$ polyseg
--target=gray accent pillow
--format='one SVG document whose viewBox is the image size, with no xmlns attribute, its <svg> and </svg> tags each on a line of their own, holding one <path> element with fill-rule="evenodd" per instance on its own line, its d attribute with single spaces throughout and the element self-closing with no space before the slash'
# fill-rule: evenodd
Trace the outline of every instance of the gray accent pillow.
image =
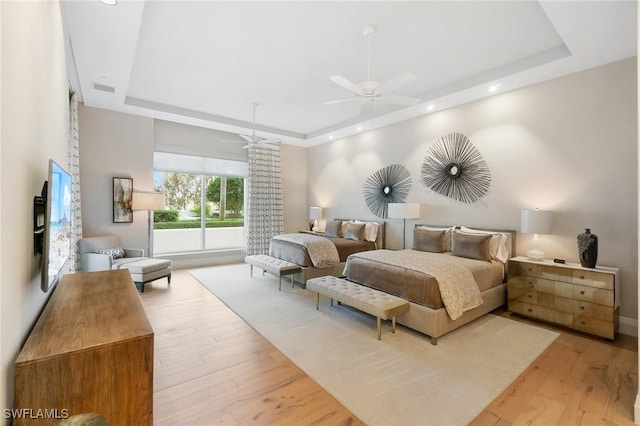
<svg viewBox="0 0 640 426">
<path fill-rule="evenodd" d="M 414 228 L 413 248 L 414 250 L 438 253 L 444 252 L 444 243 L 445 231 L 444 229 L 439 231 L 418 228 Z"/>
<path fill-rule="evenodd" d="M 344 238 L 347 239 L 359 241 L 363 241 L 365 233 L 365 224 L 348 223 L 345 232 Z"/>
<path fill-rule="evenodd" d="M 325 228 L 324 235 L 330 237 L 340 237 L 342 222 L 343 221 L 328 221 L 326 224 Z"/>
<path fill-rule="evenodd" d="M 452 253 L 454 256 L 463 257 L 487 261 L 491 261 L 491 254 L 490 247 L 491 235 L 477 235 L 467 234 L 454 230 L 452 236 Z"/>
<path fill-rule="evenodd" d="M 124 258 L 125 254 L 125 250 L 123 248 L 117 247 L 116 248 L 112 248 L 102 249 L 96 250 L 95 253 L 101 254 L 105 254 L 111 256 L 113 260 L 121 258 Z"/>
</svg>

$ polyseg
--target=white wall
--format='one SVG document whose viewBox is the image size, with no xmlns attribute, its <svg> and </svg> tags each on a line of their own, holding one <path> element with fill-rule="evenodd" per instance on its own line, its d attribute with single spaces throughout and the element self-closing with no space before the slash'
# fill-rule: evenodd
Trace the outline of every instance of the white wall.
<svg viewBox="0 0 640 426">
<path fill-rule="evenodd" d="M 553 235 L 541 236 L 540 248 L 551 258 L 558 256 L 577 263 L 576 236 L 588 226 L 599 238 L 600 247 L 598 264 L 621 268 L 622 299 L 621 316 L 637 320 L 637 204 L 638 200 L 637 149 L 636 58 L 608 65 L 397 124 L 312 148 L 308 153 L 309 197 L 309 203 L 329 208 L 326 217 L 350 217 L 375 218 L 364 203 L 362 188 L 367 177 L 380 168 L 396 163 L 405 165 L 411 173 L 413 186 L 406 201 L 424 203 L 420 223 L 465 225 L 518 230 L 520 225 L 520 208 L 537 208 L 554 211 Z M 429 145 L 442 135 L 461 131 L 479 149 L 491 170 L 492 182 L 488 194 L 476 204 L 464 205 L 436 194 L 420 182 L 420 169 Z M 387 220 L 387 248 L 402 247 L 402 220 Z M 517 254 L 525 254 L 531 243 L 531 235 L 518 234 Z M 412 245 L 411 228 L 416 221 L 407 221 L 407 247 Z"/>
<path fill-rule="evenodd" d="M 289 145 L 282 145 L 281 150 L 281 162 L 283 194 L 284 224 L 284 229 L 286 233 L 295 233 L 299 231 L 308 229 L 309 215 L 309 210 L 307 200 L 307 184 L 308 180 L 307 167 L 307 149 Z"/>
<path fill-rule="evenodd" d="M 44 2 L 0 2 L 2 52 L 1 93 L 0 198 L 0 219 L 2 234 L 0 241 L 0 258 L 4 266 L 0 270 L 0 316 L 2 345 L 0 356 L 1 364 L 0 403 L 3 408 L 13 406 L 13 362 L 49 296 L 40 290 L 38 257 L 33 255 L 33 197 L 41 192 L 43 182 L 47 179 L 48 161 L 50 157 L 61 165 L 67 165 L 68 115 L 68 84 L 66 72 L 63 31 L 59 3 L 54 1 Z"/>
<path fill-rule="evenodd" d="M 132 223 L 113 223 L 113 177 L 132 177 L 134 191 L 149 191 L 153 189 L 153 119 L 79 105 L 79 133 L 83 236 L 117 235 L 124 247 L 147 248 L 147 211 L 134 211 Z"/>
</svg>

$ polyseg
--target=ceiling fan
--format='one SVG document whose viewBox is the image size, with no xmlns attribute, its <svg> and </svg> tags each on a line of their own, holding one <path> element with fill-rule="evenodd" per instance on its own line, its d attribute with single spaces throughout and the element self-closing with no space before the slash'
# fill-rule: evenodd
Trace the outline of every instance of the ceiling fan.
<svg viewBox="0 0 640 426">
<path fill-rule="evenodd" d="M 374 26 L 365 26 L 362 33 L 367 40 L 367 81 L 356 84 L 339 75 L 335 75 L 330 77 L 332 81 L 344 88 L 355 93 L 356 97 L 325 102 L 326 105 L 356 101 L 362 102 L 361 114 L 366 114 L 373 111 L 373 106 L 374 102 L 383 102 L 391 104 L 409 106 L 419 103 L 420 99 L 412 97 L 395 95 L 389 95 L 388 93 L 404 86 L 417 79 L 412 73 L 407 72 L 403 73 L 388 81 L 381 83 L 371 80 L 370 73 L 370 41 L 376 30 Z"/>
<path fill-rule="evenodd" d="M 255 115 L 258 104 L 253 102 L 253 129 L 251 135 L 238 134 L 248 143 L 243 148 L 247 148 L 258 145 L 266 147 L 272 149 L 279 149 L 280 138 L 264 138 L 257 136 L 255 132 L 256 122 Z"/>
</svg>

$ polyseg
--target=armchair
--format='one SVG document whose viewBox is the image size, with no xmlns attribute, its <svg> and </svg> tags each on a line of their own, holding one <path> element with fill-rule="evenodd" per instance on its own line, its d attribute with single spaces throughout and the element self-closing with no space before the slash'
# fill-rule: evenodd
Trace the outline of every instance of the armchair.
<svg viewBox="0 0 640 426">
<path fill-rule="evenodd" d="M 148 282 L 161 278 L 167 277 L 169 284 L 171 280 L 171 262 L 167 260 L 144 257 L 144 249 L 122 248 L 116 236 L 83 237 L 79 242 L 81 268 L 82 272 L 87 272 L 120 269 L 128 269 L 139 291 L 144 293 L 144 285 Z M 116 252 L 115 257 L 110 253 Z"/>
</svg>

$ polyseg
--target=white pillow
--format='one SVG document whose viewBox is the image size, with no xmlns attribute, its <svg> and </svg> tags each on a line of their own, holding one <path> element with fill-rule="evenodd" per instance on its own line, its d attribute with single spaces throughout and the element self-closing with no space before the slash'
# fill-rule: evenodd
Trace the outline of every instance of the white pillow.
<svg viewBox="0 0 640 426">
<path fill-rule="evenodd" d="M 415 228 L 428 230 L 433 231 L 438 231 L 445 230 L 444 238 L 443 243 L 443 248 L 444 252 L 452 252 L 452 232 L 455 227 L 432 227 L 419 225 Z"/>
<path fill-rule="evenodd" d="M 357 220 L 353 220 L 353 223 L 360 224 L 365 224 L 365 235 L 364 237 L 366 241 L 375 242 L 377 238 L 379 223 L 373 222 L 365 222 Z"/>
<path fill-rule="evenodd" d="M 506 246 L 506 243 L 508 238 L 506 234 L 498 232 L 478 230 L 469 228 L 463 226 L 459 229 L 463 232 L 471 234 L 488 234 L 492 235 L 490 243 L 490 249 L 491 255 L 493 259 L 502 263 L 506 263 L 509 256 L 509 252 Z"/>
</svg>

